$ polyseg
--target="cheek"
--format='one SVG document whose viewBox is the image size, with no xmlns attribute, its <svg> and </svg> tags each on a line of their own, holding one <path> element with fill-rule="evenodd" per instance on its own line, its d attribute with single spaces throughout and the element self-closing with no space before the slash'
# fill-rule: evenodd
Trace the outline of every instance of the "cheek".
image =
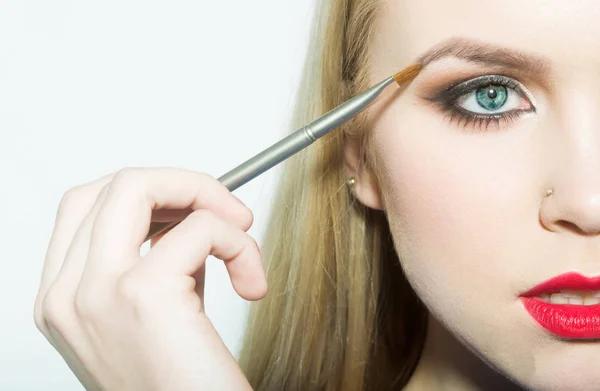
<svg viewBox="0 0 600 391">
<path fill-rule="evenodd" d="M 424 302 L 434 311 L 442 303 L 458 303 L 444 316 L 465 319 L 463 312 L 477 307 L 476 297 L 479 292 L 488 292 L 493 299 L 514 303 L 517 296 L 510 293 L 511 284 L 522 260 L 517 258 L 518 248 L 527 246 L 523 240 L 526 231 L 535 227 L 537 207 L 531 196 L 537 169 L 526 161 L 531 162 L 531 150 L 527 150 L 533 142 L 519 130 L 479 132 L 473 129 L 462 129 L 446 122 L 440 114 L 434 115 L 424 110 L 401 109 L 410 105 L 400 105 L 379 115 L 375 129 L 374 143 L 380 160 L 386 210 L 397 250 L 408 279 Z"/>
<path fill-rule="evenodd" d="M 543 278 L 539 271 L 549 267 L 544 261 L 556 257 L 552 236 L 540 227 L 539 214 L 548 163 L 546 152 L 551 149 L 542 132 L 536 132 L 535 119 L 523 120 L 501 130 L 480 131 L 451 125 L 438 113 L 432 113 L 402 98 L 373 117 L 373 147 L 380 163 L 379 172 L 386 213 L 402 267 L 410 284 L 433 316 L 460 340 L 493 365 L 521 379 L 548 384 L 548 373 L 567 379 L 581 357 L 591 357 L 598 354 L 582 345 L 577 352 L 544 334 L 522 307 L 517 295 Z M 571 353 L 577 359 L 570 361 L 558 351 Z"/>
</svg>

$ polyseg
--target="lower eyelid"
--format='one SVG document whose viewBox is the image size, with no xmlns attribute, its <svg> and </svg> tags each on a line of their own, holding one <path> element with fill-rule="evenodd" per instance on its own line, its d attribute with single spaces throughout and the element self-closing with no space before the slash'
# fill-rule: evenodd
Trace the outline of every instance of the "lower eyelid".
<svg viewBox="0 0 600 391">
<path fill-rule="evenodd" d="M 444 118 L 451 124 L 462 125 L 462 129 L 469 127 L 487 131 L 492 124 L 499 130 L 526 115 L 532 111 L 516 110 L 508 111 L 500 115 L 482 115 L 466 113 L 456 109 L 451 108 L 445 112 Z"/>
</svg>

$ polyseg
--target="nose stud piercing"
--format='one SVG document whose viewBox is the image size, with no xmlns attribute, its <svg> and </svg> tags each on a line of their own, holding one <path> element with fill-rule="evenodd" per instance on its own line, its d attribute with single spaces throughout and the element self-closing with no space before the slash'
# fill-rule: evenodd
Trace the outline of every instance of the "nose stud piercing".
<svg viewBox="0 0 600 391">
<path fill-rule="evenodd" d="M 546 196 L 550 196 L 554 194 L 554 190 L 553 188 L 549 188 L 548 190 L 547 188 L 546 195 Z"/>
</svg>

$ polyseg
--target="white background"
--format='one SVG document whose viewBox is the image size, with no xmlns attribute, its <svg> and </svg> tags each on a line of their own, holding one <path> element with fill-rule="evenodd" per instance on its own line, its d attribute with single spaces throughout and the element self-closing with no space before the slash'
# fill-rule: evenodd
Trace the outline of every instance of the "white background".
<svg viewBox="0 0 600 391">
<path fill-rule="evenodd" d="M 108 0 L 100 1 L 78 0 L 0 0 L 0 245 L 0 390 L 78 390 L 82 389 L 62 359 L 33 325 L 33 307 L 46 249 L 60 198 L 67 189 L 127 166 L 174 166 L 203 171 L 217 177 L 279 139 L 286 129 L 307 45 L 313 3 L 309 0 L 195 0 Z M 210 258 L 207 279 L 207 311 L 230 350 L 238 353 L 247 304 L 235 294 L 221 264 Z M 255 224 L 250 233 L 260 242 L 272 193 L 273 170 L 234 192 L 255 212 Z"/>
</svg>

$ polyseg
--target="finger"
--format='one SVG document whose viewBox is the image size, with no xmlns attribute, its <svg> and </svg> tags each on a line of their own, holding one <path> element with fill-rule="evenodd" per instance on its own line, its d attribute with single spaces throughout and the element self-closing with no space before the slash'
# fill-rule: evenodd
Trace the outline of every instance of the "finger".
<svg viewBox="0 0 600 391">
<path fill-rule="evenodd" d="M 95 181 L 77 187 L 66 193 L 61 202 L 53 231 L 46 255 L 46 259 L 44 264 L 40 286 L 40 291 L 46 291 L 50 284 L 54 281 L 62 266 L 66 254 L 76 232 L 92 206 L 96 199 L 98 194 L 105 185 L 110 182 L 114 174 L 110 174 Z"/>
<path fill-rule="evenodd" d="M 110 184 L 106 184 L 100 192 L 96 199 L 95 203 L 82 222 L 76 232 L 64 258 L 64 260 L 57 275 L 45 294 L 40 310 L 43 311 L 41 325 L 41 330 L 54 346 L 54 334 L 51 330 L 57 327 L 52 324 L 56 308 L 64 309 L 59 313 L 59 317 L 66 318 L 74 308 L 74 298 L 76 289 L 80 282 L 82 273 L 87 257 L 91 227 L 99 208 Z M 48 310 L 48 301 L 50 290 L 58 299 L 53 299 L 51 305 Z M 59 318 L 58 321 L 64 321 Z M 68 312 L 64 312 L 65 308 Z"/>
<path fill-rule="evenodd" d="M 88 256 L 91 233 L 94 221 L 110 187 L 110 181 L 102 189 L 97 196 L 94 204 L 80 225 L 70 245 L 61 268 L 54 282 L 49 289 L 50 295 L 54 294 L 53 304 L 45 303 L 44 317 L 48 331 L 47 339 L 52 343 L 82 384 L 92 386 L 94 382 L 84 363 L 89 362 L 89 358 L 82 356 L 86 350 L 82 349 L 82 341 L 87 340 L 82 330 L 79 317 L 82 313 L 82 306 L 76 301 L 76 294 L 82 278 Z"/>
<path fill-rule="evenodd" d="M 74 302 L 74 298 L 77 288 L 80 284 L 87 261 L 89 252 L 92 229 L 100 209 L 106 198 L 111 183 L 107 183 L 102 189 L 98 195 L 94 204 L 83 221 L 75 234 L 72 242 L 68 250 L 62 267 L 53 285 L 63 293 L 65 299 L 72 303 Z"/>
<path fill-rule="evenodd" d="M 187 218 L 163 237 L 144 258 L 132 272 L 149 273 L 154 276 L 193 276 L 203 269 L 207 256 L 212 255 L 224 261 L 232 282 L 233 287 L 240 296 L 248 300 L 257 300 L 263 297 L 267 291 L 267 284 L 260 253 L 255 241 L 244 231 L 207 210 L 200 210 L 193 213 Z"/>
<path fill-rule="evenodd" d="M 121 170 L 114 178 L 104 203 L 100 210 L 93 228 L 88 269 L 98 276 L 107 275 L 118 275 L 133 267 L 139 255 L 139 249 L 145 240 L 152 217 L 152 211 L 156 209 L 209 209 L 221 217 L 231 221 L 243 230 L 248 230 L 252 223 L 252 213 L 218 181 L 208 175 L 186 170 L 167 168 L 152 169 L 143 168 Z"/>
<path fill-rule="evenodd" d="M 55 280 L 61 269 L 66 254 L 75 234 L 89 210 L 95 202 L 97 195 L 106 183 L 110 182 L 114 174 L 110 174 L 97 180 L 84 185 L 79 186 L 68 191 L 63 198 L 59 207 L 53 232 L 47 250 L 40 283 L 34 309 L 36 324 L 40 330 L 44 331 L 45 325 L 42 315 L 41 306 L 49 288 Z"/>
</svg>

